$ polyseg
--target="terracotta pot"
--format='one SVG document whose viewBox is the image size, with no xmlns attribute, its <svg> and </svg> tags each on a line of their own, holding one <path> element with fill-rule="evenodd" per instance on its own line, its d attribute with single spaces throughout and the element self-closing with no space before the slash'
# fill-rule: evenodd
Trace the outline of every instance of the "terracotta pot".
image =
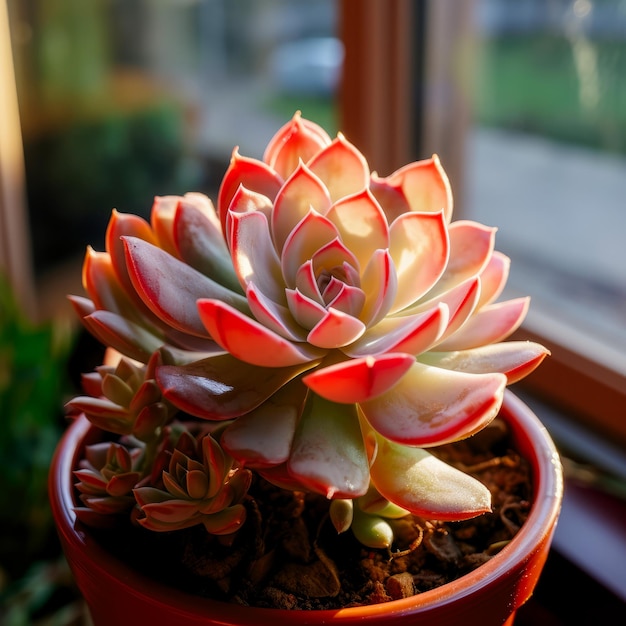
<svg viewBox="0 0 626 626">
<path fill-rule="evenodd" d="M 61 542 L 77 583 L 88 604 L 95 626 L 144 624 L 152 626 L 218 625 L 223 626 L 255 626 L 284 624 L 299 625 L 328 624 L 348 625 L 365 624 L 440 626 L 493 626 L 513 623 L 515 612 L 531 595 L 547 557 L 562 498 L 562 471 L 557 452 L 546 430 L 529 408 L 508 390 L 501 414 L 511 425 L 518 451 L 528 458 L 532 465 L 535 497 L 527 522 L 510 543 L 487 563 L 457 580 L 410 598 L 364 607 L 348 608 L 336 611 L 292 611 L 243 607 L 195 597 L 163 586 L 134 571 L 105 551 L 90 535 L 89 529 L 77 522 L 73 509 L 75 505 L 72 472 L 85 444 L 97 434 L 83 416 L 72 424 L 59 444 L 50 471 L 50 499 Z"/>
</svg>

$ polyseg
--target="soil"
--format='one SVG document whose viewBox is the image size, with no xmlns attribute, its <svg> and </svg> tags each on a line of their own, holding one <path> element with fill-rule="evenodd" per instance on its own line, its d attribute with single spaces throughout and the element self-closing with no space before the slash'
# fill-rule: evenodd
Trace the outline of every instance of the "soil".
<svg viewBox="0 0 626 626">
<path fill-rule="evenodd" d="M 532 484 L 528 462 L 511 449 L 505 423 L 497 418 L 489 427 L 467 440 L 432 450 L 437 455 L 481 480 L 492 493 L 492 512 L 464 522 L 444 523 L 410 516 L 394 522 L 398 542 L 388 550 L 366 549 L 354 539 L 350 531 L 338 535 L 328 519 L 328 501 L 321 496 L 283 491 L 259 479 L 253 484 L 248 502 L 248 521 L 234 538 L 212 538 L 201 526 L 165 535 L 134 528 L 121 542 L 121 533 L 101 533 L 101 541 L 125 559 L 134 559 L 136 567 L 153 576 L 155 571 L 165 571 L 162 580 L 186 591 L 237 604 L 288 609 L 331 609 L 390 601 L 423 592 L 460 577 L 489 560 L 515 535 L 525 521 L 530 508 Z"/>
</svg>

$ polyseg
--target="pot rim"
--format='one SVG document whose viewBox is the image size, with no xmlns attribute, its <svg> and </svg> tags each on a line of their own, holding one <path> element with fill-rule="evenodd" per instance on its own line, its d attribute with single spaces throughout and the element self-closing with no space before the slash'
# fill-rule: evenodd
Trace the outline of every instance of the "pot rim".
<svg viewBox="0 0 626 626">
<path fill-rule="evenodd" d="M 196 611 L 216 619 L 222 615 L 228 625 L 240 614 L 244 623 L 255 623 L 252 616 L 262 610 L 264 616 L 278 624 L 288 616 L 287 622 L 293 624 L 309 624 L 307 614 L 314 613 L 317 622 L 365 619 L 379 619 L 384 616 L 386 620 L 404 613 L 418 614 L 422 611 L 432 610 L 432 606 L 450 603 L 461 597 L 473 594 L 490 585 L 498 585 L 498 580 L 513 569 L 516 563 L 529 561 L 551 540 L 560 510 L 563 494 L 563 474 L 558 452 L 546 429 L 530 408 L 507 388 L 500 415 L 505 418 L 512 428 L 517 448 L 531 462 L 533 477 L 533 502 L 527 520 L 517 534 L 501 551 L 475 570 L 439 587 L 411 597 L 379 604 L 330 610 L 296 611 L 281 609 L 247 607 L 195 596 L 166 586 L 130 568 L 106 551 L 76 518 L 72 472 L 76 466 L 78 451 L 85 436 L 92 427 L 86 417 L 80 416 L 68 428 L 60 441 L 51 465 L 49 478 L 50 500 L 59 535 L 62 542 L 83 553 L 88 551 L 93 554 L 98 576 L 115 577 L 134 587 L 135 593 L 160 602 L 178 606 L 182 612 Z M 519 607 L 528 597 L 514 598 L 512 611 Z"/>
</svg>

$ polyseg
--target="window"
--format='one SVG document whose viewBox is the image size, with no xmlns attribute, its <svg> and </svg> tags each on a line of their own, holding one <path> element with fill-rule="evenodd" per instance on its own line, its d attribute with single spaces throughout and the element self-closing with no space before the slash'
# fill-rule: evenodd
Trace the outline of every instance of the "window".
<svg viewBox="0 0 626 626">
<path fill-rule="evenodd" d="M 532 295 L 531 313 L 517 336 L 539 340 L 551 349 L 552 356 L 520 385 L 615 442 L 626 445 L 626 256 L 621 240 L 626 229 L 626 159 L 624 119 L 626 84 L 620 64 L 626 63 L 626 2 L 529 1 L 512 4 L 498 0 L 417 2 L 394 1 L 382 15 L 376 2 L 342 2 L 347 80 L 360 84 L 361 97 L 350 87 L 342 100 L 343 128 L 350 124 L 360 103 L 358 130 L 366 139 L 377 136 L 380 118 L 396 137 L 410 137 L 400 147 L 387 135 L 386 161 L 377 166 L 387 174 L 400 163 L 438 153 L 452 180 L 457 215 L 498 226 L 497 247 L 513 258 L 509 290 Z M 364 94 L 385 94 L 382 104 L 363 106 Z M 540 100 L 551 93 L 560 98 L 549 110 Z M 524 102 L 528 108 L 514 115 L 505 109 Z M 548 72 L 553 71 L 568 87 L 554 85 Z M 549 114 L 542 127 L 534 118 Z M 376 39 L 394 44 L 377 47 Z M 364 10 L 357 15 L 355 3 Z"/>
<path fill-rule="evenodd" d="M 621 0 L 565 0 L 548 2 L 518 1 L 514 9 L 499 0 L 481 0 L 476 3 L 473 27 L 476 57 L 473 76 L 473 115 L 468 137 L 466 215 L 499 225 L 498 239 L 501 249 L 512 257 L 511 289 L 531 294 L 533 303 L 526 328 L 544 337 L 566 369 L 557 373 L 553 363 L 535 379 L 543 395 L 556 393 L 574 415 L 595 417 L 597 427 L 619 435 L 625 442 L 626 344 L 626 253 L 622 235 L 626 230 L 626 42 L 626 3 Z"/>
</svg>

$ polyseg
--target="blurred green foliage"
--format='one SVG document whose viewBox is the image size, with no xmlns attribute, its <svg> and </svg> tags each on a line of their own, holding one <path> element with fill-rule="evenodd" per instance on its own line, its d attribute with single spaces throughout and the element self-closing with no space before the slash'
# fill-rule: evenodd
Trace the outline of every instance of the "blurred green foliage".
<svg viewBox="0 0 626 626">
<path fill-rule="evenodd" d="M 138 108 L 127 110 L 111 101 L 96 111 L 24 141 L 24 149 L 28 172 L 27 189 L 35 267 L 41 270 L 58 261 L 83 254 L 86 241 L 100 250 L 112 208 L 141 215 L 148 219 L 154 195 L 181 194 L 198 187 L 199 173 L 194 160 L 186 157 L 183 145 L 184 122 L 179 104 L 156 100 Z"/>
<path fill-rule="evenodd" d="M 547 31 L 483 39 L 478 49 L 477 71 L 471 86 L 474 110 L 479 124 L 537 134 L 560 141 L 626 154 L 626 82 L 622 79 L 626 74 L 626 45 L 623 39 L 577 37 L 567 38 Z"/>
<path fill-rule="evenodd" d="M 64 396 L 69 390 L 69 379 L 66 366 L 72 345 L 71 332 L 50 321 L 42 324 L 32 324 L 17 305 L 8 281 L 0 275 L 0 594 L 3 586 L 23 576 L 34 560 L 59 554 L 47 495 L 47 476 L 54 449 L 65 426 L 62 409 Z"/>
</svg>

